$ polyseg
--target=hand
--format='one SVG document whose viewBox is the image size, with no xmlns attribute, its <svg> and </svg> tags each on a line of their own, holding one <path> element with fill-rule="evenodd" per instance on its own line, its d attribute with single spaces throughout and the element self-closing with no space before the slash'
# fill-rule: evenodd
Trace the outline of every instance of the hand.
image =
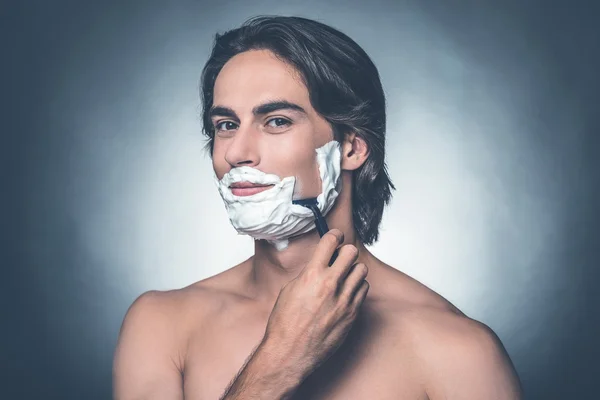
<svg viewBox="0 0 600 400">
<path fill-rule="evenodd" d="M 278 354 L 287 365 L 300 368 L 306 376 L 330 357 L 345 339 L 369 290 L 369 283 L 365 280 L 368 270 L 364 263 L 355 263 L 358 257 L 358 248 L 349 244 L 341 247 L 336 261 L 329 268 L 328 263 L 339 244 L 343 243 L 343 232 L 333 228 L 321 238 L 311 260 L 298 276 L 282 288 L 270 316 L 266 329 L 264 341 L 269 344 L 269 351 Z"/>
</svg>

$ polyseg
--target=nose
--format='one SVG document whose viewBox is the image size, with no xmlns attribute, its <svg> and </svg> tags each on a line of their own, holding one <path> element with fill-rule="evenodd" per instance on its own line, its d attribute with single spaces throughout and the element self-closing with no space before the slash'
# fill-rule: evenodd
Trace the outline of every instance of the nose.
<svg viewBox="0 0 600 400">
<path fill-rule="evenodd" d="M 242 128 L 241 125 L 237 130 L 233 138 L 229 142 L 225 155 L 225 159 L 232 167 L 247 166 L 256 166 L 260 161 L 257 145 L 258 143 L 257 132 L 251 127 Z"/>
</svg>

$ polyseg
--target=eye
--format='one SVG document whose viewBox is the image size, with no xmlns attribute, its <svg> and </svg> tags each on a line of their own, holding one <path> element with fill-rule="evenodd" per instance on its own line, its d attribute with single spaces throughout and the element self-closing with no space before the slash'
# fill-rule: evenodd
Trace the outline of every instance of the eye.
<svg viewBox="0 0 600 400">
<path fill-rule="evenodd" d="M 278 117 L 271 119 L 267 121 L 267 125 L 271 127 L 277 128 L 285 126 L 291 125 L 291 121 L 288 120 L 284 118 Z"/>
<path fill-rule="evenodd" d="M 236 128 L 237 125 L 234 122 L 230 121 L 223 121 L 215 124 L 215 129 L 218 131 L 228 131 Z"/>
</svg>

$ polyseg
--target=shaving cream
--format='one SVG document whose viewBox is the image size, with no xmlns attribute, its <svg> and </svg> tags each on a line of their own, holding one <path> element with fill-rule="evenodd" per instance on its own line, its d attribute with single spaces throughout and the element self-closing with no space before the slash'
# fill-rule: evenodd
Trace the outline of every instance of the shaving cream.
<svg viewBox="0 0 600 400">
<path fill-rule="evenodd" d="M 230 221 L 239 234 L 245 234 L 257 239 L 264 239 L 273 244 L 277 250 L 284 250 L 288 245 L 288 238 L 315 230 L 314 215 L 310 209 L 300 205 L 292 204 L 292 198 L 296 179 L 293 175 L 282 179 L 276 175 L 268 174 L 247 166 L 230 169 L 220 181 L 215 174 L 214 181 L 224 201 Z M 332 207 L 341 189 L 340 171 L 341 167 L 341 152 L 339 142 L 334 140 L 315 150 L 322 186 L 322 192 L 317 196 L 318 207 L 324 217 Z M 244 181 L 262 185 L 275 185 L 269 189 L 249 196 L 237 196 L 232 193 L 229 185 Z"/>
</svg>

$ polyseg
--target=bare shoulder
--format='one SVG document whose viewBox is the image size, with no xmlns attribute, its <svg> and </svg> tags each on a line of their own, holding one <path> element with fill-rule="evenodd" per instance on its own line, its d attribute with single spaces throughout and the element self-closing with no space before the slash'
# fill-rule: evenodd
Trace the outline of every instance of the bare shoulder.
<svg viewBox="0 0 600 400">
<path fill-rule="evenodd" d="M 218 296 L 214 295 L 214 291 L 199 282 L 181 289 L 164 291 L 153 290 L 145 292 L 136 298 L 127 311 L 120 330 L 116 357 L 125 346 L 131 347 L 130 343 L 137 343 L 136 347 L 148 346 L 157 349 L 161 349 L 172 358 L 175 366 L 180 370 L 183 365 L 183 352 L 182 345 L 192 325 L 212 310 L 218 307 Z"/>
<path fill-rule="evenodd" d="M 178 342 L 185 341 L 191 330 L 196 329 L 206 319 L 222 310 L 231 300 L 233 293 L 227 291 L 226 279 L 220 279 L 215 276 L 194 283 L 183 288 L 164 291 L 154 290 L 148 291 L 139 296 L 129 308 L 125 317 L 122 330 L 129 324 L 139 324 L 146 332 L 150 327 L 158 329 L 154 332 L 161 332 L 172 341 Z"/>
<path fill-rule="evenodd" d="M 165 291 L 153 290 L 141 294 L 128 309 L 121 330 L 121 337 L 125 329 L 135 330 L 137 335 L 145 335 L 145 332 L 153 332 L 155 336 L 160 334 L 165 343 L 181 343 L 195 329 L 207 318 L 218 313 L 231 302 L 235 300 L 236 294 L 235 290 L 239 274 L 240 266 L 236 266 L 220 273 L 194 283 L 183 288 Z"/>
<path fill-rule="evenodd" d="M 182 376 L 185 366 L 187 341 L 192 330 L 198 326 L 203 326 L 202 322 L 204 318 L 219 307 L 220 296 L 215 295 L 216 291 L 201 283 L 197 283 L 182 289 L 166 291 L 148 291 L 139 296 L 128 309 L 123 321 L 114 355 L 113 366 L 113 394 L 115 399 L 144 398 L 183 398 L 182 385 Z"/>
<path fill-rule="evenodd" d="M 218 285 L 214 285 L 209 278 L 180 289 L 163 291 L 155 290 L 147 291 L 136 298 L 127 311 L 120 330 L 117 352 L 123 347 L 124 342 L 133 341 L 142 344 L 152 341 L 152 347 L 156 349 L 160 348 L 171 355 L 178 369 L 183 369 L 185 349 L 183 348 L 191 331 L 202 325 L 202 321 L 211 315 L 217 313 L 223 307 L 227 297 Z"/>
<path fill-rule="evenodd" d="M 431 400 L 449 398 L 482 399 L 520 399 L 521 393 L 520 383 L 509 357 L 498 336 L 485 324 L 468 317 L 441 296 L 420 283 L 409 278 L 395 281 L 399 291 L 404 289 L 406 294 L 398 296 L 387 302 L 387 307 L 394 333 L 402 346 L 397 347 L 405 351 L 409 351 Z"/>
<path fill-rule="evenodd" d="M 216 307 L 218 307 L 219 300 L 218 291 L 201 281 L 180 289 L 163 291 L 155 290 L 151 290 L 144 293 L 137 297 L 128 310 L 125 319 L 124 323 L 136 321 L 143 324 L 164 324 L 168 323 L 174 331 L 180 331 L 185 330 L 186 321 L 188 321 L 191 312 L 198 317 Z"/>
<path fill-rule="evenodd" d="M 165 291 L 152 290 L 144 293 L 135 300 L 129 309 L 127 314 L 138 315 L 143 315 L 148 322 L 163 319 L 175 325 L 179 331 L 186 331 L 186 325 L 193 324 L 207 315 L 218 311 L 236 296 L 236 289 L 239 285 L 239 272 L 245 265 L 238 265 L 222 272 L 191 284 L 183 288 Z"/>
</svg>

